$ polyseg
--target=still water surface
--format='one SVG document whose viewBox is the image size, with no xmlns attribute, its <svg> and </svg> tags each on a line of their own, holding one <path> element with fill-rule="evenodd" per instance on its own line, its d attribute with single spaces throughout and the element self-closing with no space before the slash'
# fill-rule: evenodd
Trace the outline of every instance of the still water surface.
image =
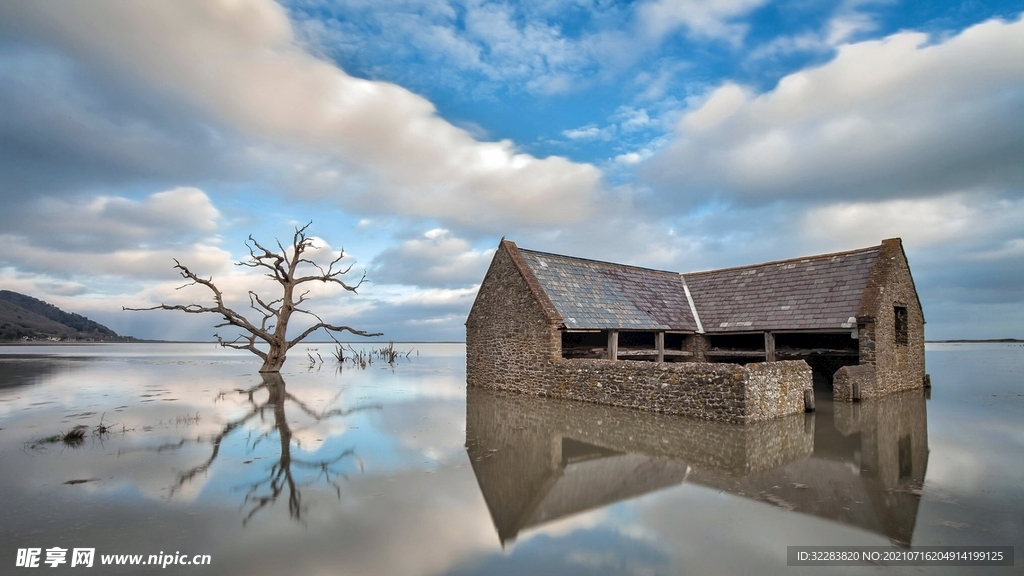
<svg viewBox="0 0 1024 576">
<path fill-rule="evenodd" d="M 207 344 L 0 346 L 0 573 L 23 573 L 15 567 L 18 548 L 95 548 L 97 556 L 111 554 L 210 554 L 212 566 L 167 566 L 167 572 L 186 574 L 702 574 L 927 573 L 936 569 L 915 567 L 786 567 L 787 545 L 1014 545 L 1019 556 L 1024 548 L 1024 346 L 995 344 L 928 345 L 926 362 L 934 387 L 929 398 L 917 391 L 862 404 L 835 404 L 819 396 L 817 413 L 743 427 L 581 404 L 465 390 L 465 347 L 452 344 L 406 344 L 418 352 L 396 364 L 337 370 L 331 362 L 311 367 L 295 352 L 278 381 L 259 377 L 252 356 Z M 89 426 L 80 445 L 40 441 L 78 425 Z M 1019 557 L 1014 568 L 944 568 L 945 573 L 1011 573 L 1022 570 Z M 96 566 L 90 573 L 143 573 L 161 568 Z M 66 564 L 45 573 L 81 570 Z M 326 359 L 331 347 L 313 345 Z"/>
</svg>

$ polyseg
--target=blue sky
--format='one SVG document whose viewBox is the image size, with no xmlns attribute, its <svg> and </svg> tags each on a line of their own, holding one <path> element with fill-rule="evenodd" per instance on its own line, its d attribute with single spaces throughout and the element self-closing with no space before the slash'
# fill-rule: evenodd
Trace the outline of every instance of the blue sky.
<svg viewBox="0 0 1024 576">
<path fill-rule="evenodd" d="M 869 246 L 889 237 L 902 236 L 925 309 L 928 338 L 1024 336 L 1024 2 L 953 2 L 704 0 L 532 0 L 516 3 L 478 0 L 224 1 L 62 3 L 45 1 L 0 6 L 0 275 L 0 287 L 34 295 L 141 338 L 209 339 L 213 318 L 122 312 L 120 307 L 203 299 L 201 291 L 175 290 L 174 256 L 241 299 L 255 279 L 231 264 L 245 255 L 244 238 L 287 240 L 295 226 L 309 221 L 326 259 L 343 247 L 355 273 L 369 278 L 357 295 L 317 291 L 316 307 L 326 319 L 384 333 L 395 340 L 462 340 L 466 315 L 498 239 L 505 235 L 523 247 L 679 271 L 715 268 Z"/>
</svg>

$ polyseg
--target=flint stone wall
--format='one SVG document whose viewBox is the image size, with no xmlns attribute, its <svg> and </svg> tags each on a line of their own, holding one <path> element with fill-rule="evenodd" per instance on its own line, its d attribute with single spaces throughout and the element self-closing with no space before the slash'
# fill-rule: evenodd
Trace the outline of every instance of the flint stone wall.
<svg viewBox="0 0 1024 576">
<path fill-rule="evenodd" d="M 717 363 L 666 363 L 580 359 L 551 361 L 546 380 L 522 383 L 519 390 L 530 394 L 569 399 L 718 421 L 740 423 L 762 421 L 804 411 L 803 390 L 812 386 L 811 368 L 802 360 L 742 365 Z"/>
<path fill-rule="evenodd" d="M 467 385 L 517 391 L 521 383 L 543 381 L 547 376 L 548 364 L 561 350 L 561 336 L 557 329 L 560 318 L 552 318 L 550 314 L 539 302 L 508 251 L 500 247 L 494 258 L 481 286 L 466 323 Z"/>
<path fill-rule="evenodd" d="M 864 364 L 845 366 L 836 371 L 833 378 L 833 401 L 847 402 L 872 397 L 875 380 L 875 365 Z M 858 384 L 860 389 L 860 397 L 855 399 L 854 388 Z M 867 390 L 867 396 L 864 395 Z"/>
<path fill-rule="evenodd" d="M 855 380 L 861 382 L 861 398 L 865 399 L 923 387 L 925 372 L 924 341 L 924 316 L 909 267 L 899 241 L 884 241 L 858 316 L 860 365 L 872 368 L 847 372 L 841 377 L 845 380 L 844 387 L 837 385 L 834 389 L 833 400 L 850 401 L 849 384 Z M 902 344 L 898 342 L 895 327 L 895 306 L 905 307 L 907 311 L 907 342 Z M 834 382 L 839 382 L 841 375 L 837 372 Z"/>
</svg>

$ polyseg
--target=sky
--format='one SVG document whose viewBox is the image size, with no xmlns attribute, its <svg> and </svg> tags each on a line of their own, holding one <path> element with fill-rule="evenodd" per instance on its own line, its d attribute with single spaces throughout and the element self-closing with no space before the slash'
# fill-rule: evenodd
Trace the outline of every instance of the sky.
<svg viewBox="0 0 1024 576">
<path fill-rule="evenodd" d="M 463 341 L 466 315 L 501 237 L 526 248 L 681 272 L 695 271 L 873 246 L 890 237 L 902 237 L 925 313 L 928 339 L 1024 337 L 1024 3 L 779 0 L 525 0 L 518 2 L 479 0 L 179 0 L 165 2 L 0 2 L 0 287 L 32 295 L 138 338 L 211 340 L 216 317 L 163 311 L 125 312 L 127 307 L 209 301 L 208 291 L 182 286 L 173 258 L 220 286 L 231 304 L 245 310 L 249 288 L 273 294 L 265 279 L 234 263 L 247 257 L 246 238 L 288 244 L 296 227 L 309 223 L 318 263 L 343 254 L 352 282 L 367 277 L 356 294 L 316 285 L 309 306 L 327 321 L 376 332 L 396 341 Z"/>
</svg>

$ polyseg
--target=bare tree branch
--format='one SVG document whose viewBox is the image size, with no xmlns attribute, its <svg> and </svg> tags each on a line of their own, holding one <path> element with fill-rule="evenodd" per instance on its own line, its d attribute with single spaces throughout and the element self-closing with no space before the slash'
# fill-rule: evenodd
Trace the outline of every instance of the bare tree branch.
<svg viewBox="0 0 1024 576">
<path fill-rule="evenodd" d="M 279 252 L 271 251 L 250 235 L 246 242 L 250 258 L 235 265 L 268 270 L 266 276 L 276 281 L 281 287 L 281 296 L 268 302 L 253 291 L 248 291 L 250 308 L 260 317 L 254 322 L 224 304 L 224 295 L 211 279 L 201 278 L 176 259 L 174 267 L 182 277 L 190 281 L 177 289 L 195 285 L 205 286 L 212 293 L 213 305 L 191 304 L 163 304 L 142 308 L 122 307 L 123 310 L 141 311 L 148 310 L 170 310 L 193 314 L 211 313 L 220 315 L 224 321 L 214 326 L 239 328 L 244 333 L 226 341 L 218 334 L 214 335 L 221 346 L 250 351 L 264 360 L 259 372 L 279 372 L 286 358 L 287 351 L 319 329 L 323 329 L 337 341 L 331 333 L 348 332 L 358 336 L 370 337 L 382 334 L 326 322 L 317 315 L 299 306 L 308 301 L 309 290 L 303 291 L 295 298 L 296 286 L 313 281 L 338 285 L 354 294 L 366 279 L 365 272 L 354 285 L 340 278 L 352 270 L 352 265 L 336 269 L 345 256 L 342 249 L 326 268 L 303 256 L 307 249 L 315 249 L 313 240 L 305 234 L 311 222 L 295 229 L 291 246 L 287 249 L 278 241 Z M 318 321 L 293 339 L 287 339 L 287 328 L 293 312 L 309 313 Z M 300 274 L 300 266 L 315 269 L 315 273 Z M 257 340 L 268 348 L 265 352 L 257 346 Z"/>
<path fill-rule="evenodd" d="M 287 345 L 288 349 L 292 348 L 314 332 L 322 328 L 328 331 L 328 334 L 337 342 L 333 335 L 329 332 L 336 332 L 340 333 L 346 331 L 359 336 L 370 337 L 374 337 L 382 335 L 382 333 L 372 333 L 360 330 L 354 329 L 348 326 L 334 326 L 323 321 L 320 316 L 310 311 L 297 308 L 293 311 L 311 315 L 319 321 L 304 331 L 297 337 L 289 341 Z"/>
</svg>

